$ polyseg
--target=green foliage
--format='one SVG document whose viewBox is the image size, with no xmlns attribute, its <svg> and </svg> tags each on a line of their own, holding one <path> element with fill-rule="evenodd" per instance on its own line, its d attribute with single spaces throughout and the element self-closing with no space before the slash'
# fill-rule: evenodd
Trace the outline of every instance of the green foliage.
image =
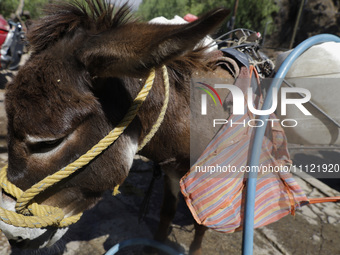
<svg viewBox="0 0 340 255">
<path fill-rule="evenodd" d="M 263 32 L 267 22 L 270 24 L 268 28 L 268 32 L 271 32 L 273 29 L 273 17 L 278 11 L 278 6 L 276 5 L 274 0 L 240 0 L 238 8 L 236 17 L 235 28 L 240 27 L 246 28 L 258 31 Z"/>
<path fill-rule="evenodd" d="M 186 0 L 174 0 L 170 1 L 166 0 L 143 0 L 143 1 L 139 8 L 138 13 L 144 20 L 149 20 L 155 17 L 159 16 L 163 16 L 167 18 L 173 18 L 175 14 L 176 15 L 180 15 L 181 16 L 185 15 L 186 4 Z"/>
<path fill-rule="evenodd" d="M 26 10 L 30 12 L 31 18 L 34 19 L 42 15 L 42 11 L 44 7 L 47 3 L 52 2 L 48 0 L 25 0 L 25 4 L 24 11 Z"/>
<path fill-rule="evenodd" d="M 0 0 L 0 14 L 6 18 L 9 18 L 10 14 L 15 12 L 16 9 L 19 2 L 18 0 Z"/>
<path fill-rule="evenodd" d="M 42 9 L 46 3 L 47 4 L 50 0 L 25 0 L 24 11 L 29 11 L 31 18 L 35 18 L 39 17 L 42 13 Z M 15 12 L 19 4 L 19 0 L 0 0 L 0 14 L 4 16 L 5 18 L 9 18 L 11 14 Z"/>
<path fill-rule="evenodd" d="M 158 16 L 163 16 L 170 19 L 176 15 L 183 16 L 189 13 L 199 16 L 212 9 L 218 7 L 224 7 L 233 10 L 234 6 L 234 1 L 218 0 L 143 0 L 137 12 L 140 17 L 146 21 Z M 275 2 L 275 0 L 239 0 L 235 23 L 235 28 L 246 28 L 262 32 L 267 22 L 273 22 L 273 15 L 278 12 L 278 7 Z"/>
</svg>

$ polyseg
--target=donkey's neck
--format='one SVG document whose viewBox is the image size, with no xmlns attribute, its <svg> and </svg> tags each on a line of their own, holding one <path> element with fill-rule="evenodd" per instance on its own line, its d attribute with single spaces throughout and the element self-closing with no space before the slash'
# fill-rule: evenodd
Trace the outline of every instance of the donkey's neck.
<svg viewBox="0 0 340 255">
<path fill-rule="evenodd" d="M 170 70 L 169 79 L 170 84 L 169 93 L 169 102 L 163 122 L 154 136 L 141 152 L 141 154 L 153 160 L 158 162 L 166 160 L 169 158 L 181 156 L 185 155 L 185 157 L 189 156 L 189 145 L 190 125 L 189 116 L 190 112 L 189 103 L 189 76 L 186 82 L 181 83 L 173 77 L 172 73 Z M 165 89 L 162 71 L 157 69 L 153 86 L 146 100 L 141 107 L 138 113 L 138 118 L 141 123 L 142 128 L 141 130 L 140 143 L 149 132 L 154 124 L 157 120 L 165 100 Z"/>
</svg>

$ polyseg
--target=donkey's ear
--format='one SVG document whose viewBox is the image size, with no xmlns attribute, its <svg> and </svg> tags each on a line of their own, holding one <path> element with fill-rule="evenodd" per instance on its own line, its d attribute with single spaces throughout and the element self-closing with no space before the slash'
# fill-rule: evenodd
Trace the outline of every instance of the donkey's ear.
<svg viewBox="0 0 340 255">
<path fill-rule="evenodd" d="M 137 77 L 144 76 L 153 67 L 157 67 L 178 56 L 189 50 L 192 50 L 197 43 L 208 34 L 214 31 L 228 15 L 231 11 L 220 8 L 206 14 L 202 17 L 191 23 L 180 25 L 166 25 L 142 23 L 129 23 L 89 38 L 84 42 L 82 47 L 78 52 L 78 56 L 80 60 L 85 66 L 91 75 L 100 77 L 111 76 L 128 76 Z"/>
</svg>

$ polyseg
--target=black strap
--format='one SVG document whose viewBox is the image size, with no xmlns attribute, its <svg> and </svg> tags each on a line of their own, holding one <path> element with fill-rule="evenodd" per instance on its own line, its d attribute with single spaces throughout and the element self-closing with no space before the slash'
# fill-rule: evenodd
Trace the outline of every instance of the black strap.
<svg viewBox="0 0 340 255">
<path fill-rule="evenodd" d="M 237 50 L 230 48 L 222 48 L 221 50 L 225 55 L 226 56 L 230 57 L 238 62 L 238 64 L 242 66 L 246 66 L 249 70 L 249 60 L 245 54 Z"/>
<path fill-rule="evenodd" d="M 155 163 L 154 162 L 153 171 L 153 175 L 146 193 L 142 202 L 141 205 L 139 212 L 139 217 L 138 219 L 139 223 L 143 221 L 145 217 L 148 212 L 149 208 L 149 204 L 153 187 L 154 185 L 155 180 L 157 180 L 161 178 L 162 174 L 161 167 L 159 164 Z"/>
</svg>

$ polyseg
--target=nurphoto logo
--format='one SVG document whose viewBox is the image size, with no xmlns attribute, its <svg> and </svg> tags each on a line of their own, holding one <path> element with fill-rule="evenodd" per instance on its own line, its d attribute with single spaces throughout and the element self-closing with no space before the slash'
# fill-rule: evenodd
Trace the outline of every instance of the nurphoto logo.
<svg viewBox="0 0 340 255">
<path fill-rule="evenodd" d="M 237 115 L 245 115 L 245 101 L 249 111 L 255 115 L 269 115 L 273 113 L 277 110 L 278 102 L 278 96 L 280 96 L 281 116 L 287 116 L 287 105 L 293 105 L 299 109 L 305 116 L 312 115 L 303 105 L 303 104 L 308 102 L 311 98 L 311 94 L 308 89 L 295 87 L 285 87 L 281 88 L 280 93 L 274 87 L 271 100 L 272 103 L 270 109 L 257 109 L 254 107 L 253 96 L 253 90 L 250 86 L 247 90 L 247 95 L 246 97 L 241 89 L 235 85 L 227 84 L 215 84 L 213 86 L 200 82 L 196 82 L 204 87 L 195 87 L 205 92 L 201 94 L 201 115 L 208 115 L 207 104 L 207 95 L 209 95 L 217 107 L 217 99 L 222 107 L 222 101 L 216 89 L 228 89 L 232 96 L 232 102 L 233 108 L 232 114 Z M 281 120 L 277 119 L 266 119 L 273 127 L 273 122 L 280 121 L 283 127 L 294 127 L 298 125 L 298 121 L 294 119 L 285 119 Z M 239 122 L 229 123 L 232 125 L 244 125 L 248 124 L 249 127 L 259 127 L 265 125 L 264 121 L 257 119 L 250 119 L 247 123 L 243 122 L 237 123 Z M 228 119 L 214 119 L 212 124 L 215 128 L 216 125 L 222 125 L 228 123 Z M 290 94 L 295 93 L 300 95 L 304 95 L 304 97 L 298 98 L 288 98 L 287 94 Z"/>
</svg>

